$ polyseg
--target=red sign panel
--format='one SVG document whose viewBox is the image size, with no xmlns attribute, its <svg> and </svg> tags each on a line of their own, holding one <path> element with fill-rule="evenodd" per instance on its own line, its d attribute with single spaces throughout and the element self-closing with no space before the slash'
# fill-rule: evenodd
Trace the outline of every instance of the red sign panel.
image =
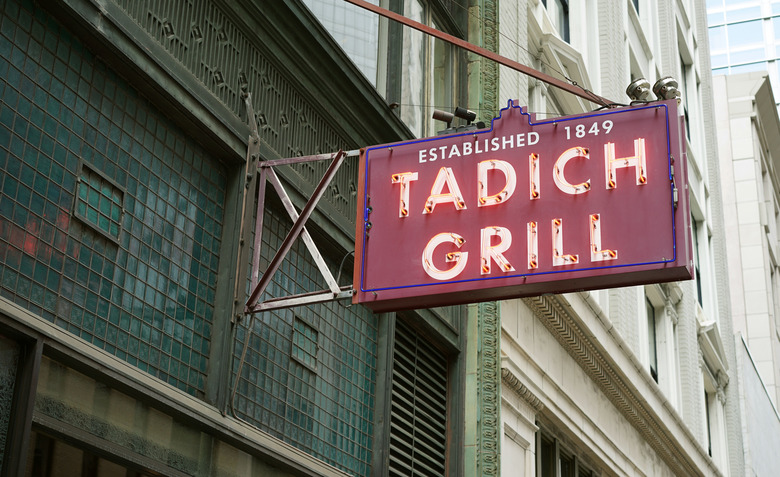
<svg viewBox="0 0 780 477">
<path fill-rule="evenodd" d="M 676 101 L 672 100 L 540 121 L 510 102 L 488 129 L 367 148 L 361 155 L 360 202 L 357 228 L 354 300 L 376 311 L 429 307 L 542 294 L 690 279 L 692 267 L 686 170 Z"/>
</svg>

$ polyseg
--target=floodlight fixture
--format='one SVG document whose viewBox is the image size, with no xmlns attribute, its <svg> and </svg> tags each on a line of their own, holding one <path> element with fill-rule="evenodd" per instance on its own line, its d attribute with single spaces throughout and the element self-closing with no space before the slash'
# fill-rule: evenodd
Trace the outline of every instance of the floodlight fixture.
<svg viewBox="0 0 780 477">
<path fill-rule="evenodd" d="M 659 100 L 677 99 L 678 105 L 681 101 L 680 96 L 681 94 L 679 88 L 678 82 L 670 76 L 659 79 L 653 86 L 653 91 Z"/>
<path fill-rule="evenodd" d="M 470 124 L 472 122 L 476 119 L 476 113 L 472 111 L 465 108 L 460 107 L 456 107 L 454 111 L 455 116 L 465 120 Z"/>
<path fill-rule="evenodd" d="M 646 102 L 651 100 L 651 94 L 650 83 L 644 78 L 639 78 L 630 83 L 626 90 L 626 93 L 633 101 Z"/>
<path fill-rule="evenodd" d="M 455 116 L 451 113 L 439 110 L 433 110 L 433 119 L 447 123 L 447 127 L 449 128 L 454 119 Z"/>
</svg>

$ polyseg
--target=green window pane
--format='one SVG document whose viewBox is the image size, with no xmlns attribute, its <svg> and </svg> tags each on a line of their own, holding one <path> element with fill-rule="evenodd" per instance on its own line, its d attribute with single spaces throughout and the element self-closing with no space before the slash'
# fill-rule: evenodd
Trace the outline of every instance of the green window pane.
<svg viewBox="0 0 780 477">
<path fill-rule="evenodd" d="M 89 208 L 86 213 L 86 216 L 87 220 L 93 224 L 97 224 L 98 220 L 98 214 L 96 210 L 97 209 Z"/>
<path fill-rule="evenodd" d="M 113 203 L 111 207 L 111 211 L 110 215 L 112 220 L 118 222 L 121 217 L 121 208 L 118 206 L 114 204 Z"/>
<path fill-rule="evenodd" d="M 88 195 L 88 204 L 93 207 L 97 207 L 99 203 L 100 199 L 100 197 L 99 193 L 96 189 L 90 188 Z"/>
<path fill-rule="evenodd" d="M 99 211 L 103 214 L 107 216 L 109 216 L 111 212 L 111 206 L 112 206 L 111 202 L 104 197 L 100 199 L 99 207 Z"/>
</svg>

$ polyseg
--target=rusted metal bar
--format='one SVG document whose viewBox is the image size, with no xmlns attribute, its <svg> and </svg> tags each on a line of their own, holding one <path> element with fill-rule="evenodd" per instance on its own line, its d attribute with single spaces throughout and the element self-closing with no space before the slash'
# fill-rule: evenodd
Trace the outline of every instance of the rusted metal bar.
<svg viewBox="0 0 780 477">
<path fill-rule="evenodd" d="M 363 0 L 344 0 L 347 2 L 359 7 L 403 24 L 409 27 L 447 42 L 512 69 L 532 77 L 592 102 L 601 106 L 608 106 L 616 103 L 581 87 L 564 81 L 541 72 L 530 67 L 446 33 L 442 32 L 431 27 L 391 11 L 369 3 Z"/>
<path fill-rule="evenodd" d="M 267 179 L 267 173 L 271 169 L 260 167 L 258 175 L 257 194 L 257 204 L 255 222 L 254 244 L 250 284 L 250 289 L 254 290 L 260 278 L 259 266 L 262 244 L 262 235 L 264 215 L 263 212 L 264 208 Z"/>
<path fill-rule="evenodd" d="M 354 295 L 352 286 L 340 287 L 338 292 L 334 293 L 327 291 L 314 292 L 294 295 L 278 298 L 269 299 L 252 307 L 251 312 L 256 313 L 281 309 L 329 302 L 334 300 L 349 299 Z"/>
<path fill-rule="evenodd" d="M 259 167 L 264 168 L 270 168 L 282 165 L 286 165 L 309 162 L 325 160 L 332 160 L 334 156 L 334 153 L 326 153 L 324 154 L 311 155 L 287 158 L 268 160 L 259 164 Z M 344 153 L 344 157 L 351 157 L 359 155 L 359 150 L 352 150 Z"/>
<path fill-rule="evenodd" d="M 303 227 L 301 233 L 301 238 L 309 251 L 313 260 L 322 274 L 332 294 L 338 294 L 340 290 L 324 259 L 319 251 L 307 229 Z M 285 190 L 281 182 L 273 169 L 269 169 L 268 178 L 282 201 L 283 205 L 293 222 L 297 221 L 299 216 L 291 200 Z"/>
</svg>

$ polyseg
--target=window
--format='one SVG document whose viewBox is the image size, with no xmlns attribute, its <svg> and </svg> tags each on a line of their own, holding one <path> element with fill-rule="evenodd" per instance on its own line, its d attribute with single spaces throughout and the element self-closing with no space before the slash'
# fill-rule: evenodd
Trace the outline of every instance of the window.
<svg viewBox="0 0 780 477">
<path fill-rule="evenodd" d="M 727 25 L 727 30 L 729 45 L 731 49 L 736 48 L 754 46 L 761 46 L 763 43 L 763 25 L 761 20 L 744 22 Z"/>
<path fill-rule="evenodd" d="M 575 450 L 567 448 L 562 442 L 545 429 L 540 429 L 536 434 L 537 451 L 536 474 L 537 477 L 590 477 L 594 475 L 594 471 L 584 462 L 583 455 Z"/>
<path fill-rule="evenodd" d="M 432 476 L 446 476 L 447 414 L 447 360 L 441 353 L 401 320 L 397 320 L 393 356 L 390 426 L 389 476 L 421 475 Z"/>
<path fill-rule="evenodd" d="M 291 340 L 292 350 L 292 358 L 312 371 L 316 372 L 317 368 L 318 338 L 318 333 L 315 328 L 298 316 L 295 316 L 294 322 L 293 335 Z"/>
<path fill-rule="evenodd" d="M 703 299 L 701 279 L 701 265 L 699 248 L 700 250 L 699 241 L 698 221 L 693 217 L 691 221 L 692 227 L 694 258 L 695 278 L 697 293 L 697 298 L 699 305 L 703 307 Z"/>
<path fill-rule="evenodd" d="M 642 340 L 639 353 L 645 367 L 673 406 L 679 410 L 681 392 L 680 385 L 678 344 L 677 333 L 677 322 L 678 318 L 676 306 L 682 296 L 682 290 L 676 283 L 669 285 L 652 284 L 644 286 L 644 294 L 639 296 L 639 307 L 644 306 L 645 312 L 643 317 L 640 312 L 639 324 L 640 328 L 639 339 Z"/>
<path fill-rule="evenodd" d="M 737 74 L 750 72 L 761 71 L 768 71 L 768 64 L 764 61 L 753 63 L 735 66 L 733 66 L 729 69 L 730 74 Z"/>
<path fill-rule="evenodd" d="M 689 104 L 692 97 L 688 88 L 688 75 L 692 67 L 680 56 L 680 81 L 679 85 L 681 96 L 686 134 L 686 137 L 690 142 L 691 136 L 689 114 Z"/>
<path fill-rule="evenodd" d="M 649 360 L 649 366 L 650 372 L 654 380 L 658 383 L 658 354 L 656 328 L 656 312 L 654 306 L 646 296 L 645 300 L 647 319 L 648 340 Z"/>
<path fill-rule="evenodd" d="M 123 192 L 118 186 L 85 164 L 82 164 L 80 174 L 78 179 L 74 210 L 75 216 L 105 235 L 114 241 L 118 241 L 121 227 Z"/>
<path fill-rule="evenodd" d="M 769 284 L 771 288 L 770 290 L 771 304 L 770 312 L 774 315 L 775 328 L 780 332 L 780 304 L 778 301 L 778 295 L 780 292 L 780 280 L 778 280 L 778 268 L 773 262 L 770 267 L 770 280 Z"/>
<path fill-rule="evenodd" d="M 726 34 L 726 26 L 719 26 L 717 27 L 713 27 L 709 29 L 710 49 L 713 52 L 717 52 L 724 51 L 728 49 L 728 42 Z"/>
<path fill-rule="evenodd" d="M 708 455 L 712 458 L 712 425 L 710 411 L 712 398 L 710 393 L 705 389 L 704 396 L 705 418 L 706 429 L 707 445 Z"/>
<path fill-rule="evenodd" d="M 568 43 L 570 41 L 569 26 L 569 13 L 568 0 L 543 0 L 543 4 L 547 8 L 549 15 L 551 21 L 562 39 Z"/>
<path fill-rule="evenodd" d="M 434 109 L 451 111 L 454 107 L 458 87 L 455 74 L 458 66 L 457 49 L 448 43 L 407 27 L 401 27 L 400 51 L 388 55 L 388 98 L 398 97 L 401 118 L 418 138 L 435 134 L 436 127 L 431 118 Z M 404 15 L 413 20 L 429 25 L 438 30 L 443 30 L 442 26 L 435 20 L 434 10 L 430 4 L 422 0 L 407 0 L 404 5 Z"/>
<path fill-rule="evenodd" d="M 551 477 L 556 475 L 556 450 L 555 441 L 547 435 L 542 434 L 538 436 L 538 449 L 539 447 L 537 466 L 537 476 L 542 477 L 551 476 Z"/>
<path fill-rule="evenodd" d="M 704 369 L 703 421 L 705 442 L 708 453 L 721 469 L 728 469 L 728 449 L 726 437 L 725 408 L 725 397 L 723 385 L 718 382 L 722 375 L 720 371 L 714 375 L 711 368 L 705 364 Z"/>
<path fill-rule="evenodd" d="M 731 8 L 727 7 L 725 11 L 727 22 L 739 22 L 756 19 L 762 17 L 761 5 L 757 2 L 753 5 L 744 6 L 740 5 L 732 6 Z M 743 1 L 740 3 L 751 3 Z"/>
<path fill-rule="evenodd" d="M 418 138 L 435 134 L 435 125 L 431 118 L 434 109 L 453 110 L 456 103 L 453 99 L 458 93 L 458 86 L 455 80 L 460 50 L 445 42 L 395 22 L 389 22 L 372 13 L 339 0 L 304 0 L 304 2 L 350 58 L 389 103 L 397 103 L 400 117 Z M 438 30 L 448 31 L 438 20 L 437 12 L 445 10 L 438 7 L 440 0 L 399 0 L 389 7 L 413 20 L 429 25 Z M 368 0 L 374 5 L 380 4 L 379 0 Z"/>
<path fill-rule="evenodd" d="M 342 0 L 303 0 L 306 5 L 333 37 L 338 44 L 373 85 L 377 84 L 379 28 L 379 16 L 361 8 L 347 3 Z M 378 6 L 378 0 L 368 0 L 368 2 Z"/>
</svg>

